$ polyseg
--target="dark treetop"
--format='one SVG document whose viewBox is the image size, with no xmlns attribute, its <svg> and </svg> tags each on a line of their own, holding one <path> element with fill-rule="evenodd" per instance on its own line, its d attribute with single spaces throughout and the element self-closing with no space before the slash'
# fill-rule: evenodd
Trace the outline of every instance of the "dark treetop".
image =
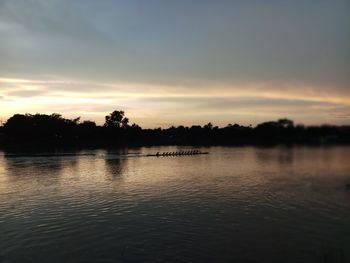
<svg viewBox="0 0 350 263">
<path fill-rule="evenodd" d="M 80 121 L 80 117 L 75 119 L 67 119 L 56 113 L 50 115 L 40 114 L 16 114 L 9 118 L 0 129 L 0 146 L 6 147 L 27 146 L 80 146 L 93 147 L 159 145 L 263 145 L 286 144 L 324 144 L 333 143 L 344 144 L 350 142 L 350 126 L 333 126 L 329 125 L 313 126 L 294 125 L 293 121 L 286 119 L 261 123 L 255 127 L 229 124 L 225 127 L 220 128 L 209 123 L 203 126 L 195 125 L 188 127 L 180 126 L 167 128 L 143 129 L 137 124 L 129 125 L 129 119 L 124 116 L 124 111 L 114 111 L 105 117 L 105 123 L 102 127 L 91 121 Z"/>
</svg>

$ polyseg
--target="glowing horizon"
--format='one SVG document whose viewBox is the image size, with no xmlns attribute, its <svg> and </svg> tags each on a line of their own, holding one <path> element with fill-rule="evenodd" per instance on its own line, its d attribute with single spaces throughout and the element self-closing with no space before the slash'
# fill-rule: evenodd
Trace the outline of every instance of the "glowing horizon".
<svg viewBox="0 0 350 263">
<path fill-rule="evenodd" d="M 157 0 L 131 2 L 127 1 L 81 1 L 69 2 L 53 0 L 45 1 L 5 1 L 0 2 L 0 118 L 3 122 L 15 113 L 59 113 L 68 118 L 81 116 L 82 120 L 92 120 L 102 125 L 105 115 L 115 110 L 124 110 L 131 121 L 148 128 L 203 124 L 210 122 L 219 126 L 235 123 L 246 125 L 282 118 L 289 118 L 306 125 L 322 124 L 350 125 L 350 21 L 350 5 L 343 0 L 302 3 L 287 0 L 283 5 L 278 1 L 268 0 L 263 4 L 259 1 L 244 3 L 240 1 L 202 1 L 167 3 Z"/>
<path fill-rule="evenodd" d="M 312 93 L 312 87 L 295 87 L 288 92 L 279 92 L 276 87 L 267 89 L 265 84 L 251 84 L 232 86 L 201 87 L 201 91 L 206 93 L 198 93 L 177 87 L 135 84 L 126 83 L 114 84 L 107 83 L 101 84 L 73 81 L 53 80 L 5 79 L 0 77 L 0 84 L 5 88 L 7 84 L 11 84 L 11 88 L 2 90 L 1 96 L 6 110 L 2 110 L 2 118 L 7 118 L 16 113 L 60 113 L 67 117 L 73 118 L 81 116 L 83 120 L 92 120 L 102 125 L 105 116 L 114 110 L 125 110 L 128 117 L 133 121 L 144 127 L 162 127 L 182 125 L 201 124 L 218 120 L 217 124 L 221 126 L 231 123 L 252 124 L 284 117 L 290 118 L 297 117 L 299 112 L 307 110 L 311 112 L 294 120 L 299 123 L 308 124 L 341 124 L 341 119 L 349 116 L 341 116 L 342 111 L 350 106 L 350 99 L 339 94 L 334 94 L 331 98 L 327 93 L 321 94 Z M 57 85 L 86 85 L 94 85 L 93 91 L 87 94 L 66 88 L 57 90 Z M 310 118 L 310 114 L 314 116 L 319 116 L 329 112 L 333 114 L 318 119 Z M 232 116 L 230 120 L 227 116 L 226 121 L 217 117 L 222 114 Z M 108 90 L 101 92 L 96 91 L 100 87 L 108 87 Z M 170 123 L 151 123 L 158 120 Z M 285 104 L 277 114 L 275 109 L 280 107 Z M 194 111 L 196 107 L 200 109 L 200 113 Z M 151 94 L 146 91 L 150 89 L 154 90 Z M 199 123 L 194 121 L 198 117 Z M 56 85 L 52 89 L 50 85 Z M 27 92 L 32 93 L 29 97 Z M 246 120 L 241 119 L 246 116 Z M 167 115 L 162 117 L 163 113 Z M 218 108 L 215 112 L 214 108 Z"/>
</svg>

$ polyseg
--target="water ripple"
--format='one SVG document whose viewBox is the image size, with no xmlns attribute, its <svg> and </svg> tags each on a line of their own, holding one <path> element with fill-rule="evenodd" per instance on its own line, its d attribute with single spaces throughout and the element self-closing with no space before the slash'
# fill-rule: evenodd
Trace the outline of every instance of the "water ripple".
<svg viewBox="0 0 350 263">
<path fill-rule="evenodd" d="M 312 166 L 312 162 L 329 154 L 329 160 L 342 160 L 339 156 L 350 155 L 350 148 L 319 150 L 295 149 L 289 163 L 279 156 L 284 152 L 280 149 L 230 148 L 213 147 L 208 156 L 191 156 L 184 158 L 153 158 L 141 156 L 158 151 L 175 151 L 174 147 L 133 149 L 134 158 L 102 150 L 85 154 L 67 154 L 59 156 L 4 156 L 0 161 L 1 170 L 0 179 L 0 261 L 5 262 L 203 262 L 225 261 L 263 262 L 320 262 L 323 258 L 324 247 L 344 251 L 350 251 L 350 195 L 343 186 L 349 179 L 350 166 L 347 162 L 341 163 L 337 161 L 337 170 L 331 169 L 330 163 L 317 162 L 319 166 Z"/>
</svg>

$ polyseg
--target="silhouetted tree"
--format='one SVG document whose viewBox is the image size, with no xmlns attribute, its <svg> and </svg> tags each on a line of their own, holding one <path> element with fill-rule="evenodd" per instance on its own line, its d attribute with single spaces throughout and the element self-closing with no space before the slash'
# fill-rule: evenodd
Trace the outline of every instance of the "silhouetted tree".
<svg viewBox="0 0 350 263">
<path fill-rule="evenodd" d="M 285 143 L 283 144 L 304 143 L 350 143 L 350 126 L 335 126 L 327 125 L 310 127 L 299 125 L 294 126 L 294 121 L 287 119 L 280 119 L 276 121 L 270 121 L 259 124 L 254 128 L 250 126 L 244 126 L 237 124 L 229 124 L 223 128 L 215 126 L 210 122 L 202 127 L 198 125 L 187 127 L 181 125 L 177 127 L 173 126 L 165 129 L 160 128 L 152 129 L 143 129 L 135 123 L 130 126 L 128 118 L 125 117 L 123 111 L 114 111 L 106 117 L 106 123 L 102 126 L 98 126 L 94 121 L 86 121 L 80 122 L 80 117 L 72 119 L 63 118 L 60 114 L 54 113 L 50 115 L 42 114 L 16 114 L 9 118 L 0 130 L 0 146 L 4 144 L 13 145 L 21 145 L 25 142 L 37 144 L 40 143 L 47 145 L 98 145 L 111 146 L 168 144 L 213 145 L 268 144 Z"/>
<path fill-rule="evenodd" d="M 128 126 L 129 119 L 125 117 L 124 116 L 124 111 L 113 111 L 113 112 L 106 116 L 105 117 L 105 122 L 104 126 L 110 128 L 127 128 Z"/>
<path fill-rule="evenodd" d="M 213 126 L 211 122 L 207 123 L 209 124 L 204 125 L 204 127 L 202 128 L 210 130 L 213 129 Z"/>
<path fill-rule="evenodd" d="M 96 127 L 96 123 L 94 121 L 90 121 L 86 120 L 88 121 L 83 121 L 80 125 L 81 127 L 88 128 L 94 128 Z"/>
<path fill-rule="evenodd" d="M 280 127 L 285 128 L 290 128 L 294 127 L 294 122 L 291 120 L 285 118 L 283 119 L 279 119 L 278 121 L 278 125 L 279 123 Z"/>
<path fill-rule="evenodd" d="M 74 137 L 74 131 L 80 119 L 81 118 L 77 118 L 72 120 L 63 118 L 60 114 L 55 113 L 50 115 L 42 114 L 34 114 L 36 115 L 28 114 L 16 114 L 7 120 L 4 126 L 4 131 L 7 135 L 12 136 L 16 136 L 20 139 L 21 138 L 26 138 L 30 137 L 35 138 L 53 138 Z"/>
</svg>

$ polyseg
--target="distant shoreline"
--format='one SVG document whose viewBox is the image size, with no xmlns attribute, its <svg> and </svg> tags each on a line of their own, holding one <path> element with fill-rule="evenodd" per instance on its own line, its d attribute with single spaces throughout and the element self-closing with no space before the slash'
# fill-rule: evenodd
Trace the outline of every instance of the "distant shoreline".
<svg viewBox="0 0 350 263">
<path fill-rule="evenodd" d="M 129 125 L 129 119 L 125 117 L 123 111 L 114 111 L 106 117 L 106 123 L 102 126 L 98 126 L 94 121 L 80 121 L 80 118 L 72 119 L 67 119 L 56 113 L 51 115 L 39 114 L 14 114 L 0 129 L 0 148 L 30 148 L 93 148 L 91 149 L 154 146 L 229 146 L 269 146 L 284 145 L 288 146 L 301 145 L 317 146 L 322 145 L 350 145 L 350 126 L 333 126 L 329 125 L 313 126 L 294 125 L 293 120 L 283 119 L 261 123 L 255 127 L 236 124 L 229 124 L 225 127 L 217 127 L 210 123 L 203 126 L 195 125 L 188 127 L 182 126 L 165 128 L 145 129 L 136 124 Z"/>
<path fill-rule="evenodd" d="M 97 149 L 106 150 L 118 150 L 128 148 L 155 147 L 163 147 L 167 146 L 172 147 L 185 147 L 189 148 L 206 147 L 255 147 L 262 148 L 285 147 L 289 148 L 298 147 L 327 147 L 350 146 L 350 142 L 346 142 L 338 143 L 340 142 L 317 143 L 316 142 L 310 143 L 306 142 L 300 143 L 287 143 L 267 142 L 243 143 L 221 144 L 173 144 L 169 143 L 165 144 L 156 143 L 152 144 L 148 143 L 142 144 L 107 144 L 99 143 L 101 144 L 79 143 L 81 144 L 74 143 L 70 144 L 66 143 L 49 141 L 46 142 L 42 141 L 34 141 L 30 142 L 14 143 L 10 142 L 0 143 L 0 150 L 11 151 L 17 152 L 18 151 L 32 152 L 51 151 L 61 151 L 91 150 L 99 150 Z"/>
</svg>

